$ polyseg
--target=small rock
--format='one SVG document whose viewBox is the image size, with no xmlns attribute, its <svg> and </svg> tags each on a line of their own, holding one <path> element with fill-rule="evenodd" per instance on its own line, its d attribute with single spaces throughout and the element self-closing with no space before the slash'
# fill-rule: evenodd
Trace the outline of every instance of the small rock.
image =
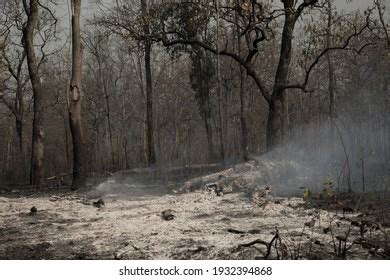
<svg viewBox="0 0 390 280">
<path fill-rule="evenodd" d="M 121 252 L 119 252 L 115 254 L 114 258 L 117 260 L 121 260 L 123 257 L 123 253 Z"/>
<path fill-rule="evenodd" d="M 161 218 L 164 220 L 169 221 L 174 219 L 175 218 L 175 214 L 174 216 L 173 213 L 174 211 L 171 209 L 167 209 L 161 212 Z"/>
<path fill-rule="evenodd" d="M 207 190 L 205 191 L 211 192 L 215 192 L 216 195 L 219 196 L 223 195 L 223 187 L 216 183 L 208 183 L 205 188 Z"/>
<path fill-rule="evenodd" d="M 94 202 L 93 201 L 93 206 L 97 207 L 98 208 L 102 208 L 100 207 L 105 206 L 105 204 L 104 200 L 100 198 L 98 201 Z"/>
<path fill-rule="evenodd" d="M 323 233 L 326 234 L 331 230 L 330 227 L 326 227 L 328 228 L 323 228 Z"/>
<path fill-rule="evenodd" d="M 34 205 L 30 210 L 30 213 L 33 214 L 37 213 L 38 210 L 37 209 Z"/>
<path fill-rule="evenodd" d="M 313 227 L 314 227 L 315 223 L 315 219 L 314 219 L 310 221 L 305 223 L 304 225 L 310 228 Z"/>
<path fill-rule="evenodd" d="M 274 204 L 282 204 L 283 200 L 284 199 L 276 199 L 274 202 Z"/>
</svg>

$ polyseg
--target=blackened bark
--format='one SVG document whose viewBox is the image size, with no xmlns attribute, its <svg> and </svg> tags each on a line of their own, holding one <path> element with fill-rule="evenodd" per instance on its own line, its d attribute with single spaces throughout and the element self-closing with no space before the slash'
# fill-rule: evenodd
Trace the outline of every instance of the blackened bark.
<svg viewBox="0 0 390 280">
<path fill-rule="evenodd" d="M 206 113 L 205 111 L 203 118 L 206 132 L 207 141 L 208 145 L 208 149 L 209 159 L 212 161 L 214 158 L 214 154 L 213 135 L 211 123 L 211 109 L 209 97 L 206 101 L 205 108 Z"/>
<path fill-rule="evenodd" d="M 26 14 L 27 14 L 27 21 L 25 26 L 23 29 L 23 42 L 26 53 L 28 69 L 34 98 L 34 105 L 33 109 L 34 113 L 33 120 L 32 145 L 31 165 L 30 178 L 30 183 L 35 186 L 39 186 L 43 185 L 44 173 L 43 167 L 44 163 L 44 112 L 45 100 L 43 94 L 42 87 L 38 71 L 38 66 L 34 46 L 34 32 L 38 19 L 38 0 L 30 0 L 29 6 L 26 1 L 23 2 Z"/>
<path fill-rule="evenodd" d="M 152 44 L 148 37 L 150 33 L 149 25 L 147 17 L 148 9 L 147 0 L 141 0 L 141 11 L 144 18 L 144 31 L 146 39 L 144 43 L 145 43 L 144 53 L 145 57 L 145 68 L 146 90 L 146 145 L 146 150 L 147 160 L 148 166 L 153 166 L 156 162 L 156 158 L 154 146 L 154 129 L 153 106 L 153 92 L 152 81 L 151 62 L 151 58 Z"/>
<path fill-rule="evenodd" d="M 271 150 L 283 142 L 285 131 L 284 118 L 285 120 L 285 108 L 284 104 L 285 98 L 285 91 L 284 87 L 288 84 L 288 80 L 289 70 L 291 62 L 292 48 L 293 33 L 296 21 L 296 12 L 293 10 L 295 1 L 291 0 L 285 0 L 284 2 L 285 16 L 284 27 L 283 27 L 281 47 L 279 60 L 277 70 L 276 72 L 274 85 L 271 97 L 268 101 L 269 109 L 267 127 L 267 151 Z"/>
<path fill-rule="evenodd" d="M 146 126 L 147 158 L 148 166 L 153 166 L 156 162 L 156 157 L 154 147 L 154 129 L 153 106 L 153 93 L 152 84 L 151 61 L 151 44 L 146 41 L 145 48 L 145 68 L 146 90 Z"/>
<path fill-rule="evenodd" d="M 24 102 L 23 97 L 22 86 L 20 82 L 20 78 L 17 81 L 16 97 L 15 102 L 15 124 L 17 133 L 19 140 L 20 163 L 20 177 L 19 179 L 21 183 L 25 180 L 26 170 L 25 154 L 24 149 L 24 144 L 23 140 L 24 136 Z M 18 77 L 21 77 L 20 76 L 18 72 Z"/>
<path fill-rule="evenodd" d="M 82 51 L 83 53 L 80 31 L 80 22 L 81 0 L 72 0 L 72 75 L 69 88 L 69 121 L 72 138 L 73 148 L 73 178 L 71 188 L 75 190 L 85 185 L 84 162 L 84 147 L 82 126 L 81 113 L 82 91 Z"/>
<path fill-rule="evenodd" d="M 244 75 L 244 70 L 241 64 L 240 67 L 240 85 L 239 89 L 240 93 L 240 121 L 241 127 L 240 125 L 241 143 L 241 150 L 242 160 L 246 161 L 249 159 L 248 156 L 248 141 L 247 128 L 245 116 L 245 98 Z M 235 18 L 237 27 L 236 31 L 237 35 L 237 46 L 238 54 L 241 58 L 242 49 L 241 48 L 241 37 L 240 33 L 241 33 L 239 25 L 238 12 L 237 10 L 235 13 Z M 238 6 L 240 4 L 239 0 L 236 0 L 236 5 Z"/>
<path fill-rule="evenodd" d="M 203 92 L 196 94 L 200 96 L 198 101 L 199 109 L 201 113 L 201 116 L 204 122 L 204 126 L 205 128 L 208 147 L 208 152 L 209 160 L 213 160 L 215 155 L 214 154 L 213 135 L 211 123 L 211 108 L 209 90 L 209 85 L 205 84 L 200 90 L 204 91 Z"/>
<path fill-rule="evenodd" d="M 244 161 L 248 161 L 249 157 L 248 156 L 248 137 L 246 121 L 245 116 L 245 98 L 244 93 L 245 95 L 244 87 L 244 83 L 243 70 L 241 66 L 240 69 L 240 111 L 241 135 L 241 139 L 242 157 Z"/>
<path fill-rule="evenodd" d="M 269 151 L 276 147 L 277 145 L 281 144 L 283 138 L 284 122 L 284 117 L 285 107 L 283 101 L 283 96 L 277 96 L 268 101 L 269 109 L 267 123 L 267 150 Z"/>
<path fill-rule="evenodd" d="M 104 92 L 106 104 L 106 114 L 108 129 L 109 139 L 110 143 L 111 155 L 111 163 L 113 171 L 116 167 L 115 162 L 115 154 L 113 142 L 112 124 L 111 119 L 111 109 L 108 91 L 106 89 L 106 84 L 104 81 Z"/>
</svg>

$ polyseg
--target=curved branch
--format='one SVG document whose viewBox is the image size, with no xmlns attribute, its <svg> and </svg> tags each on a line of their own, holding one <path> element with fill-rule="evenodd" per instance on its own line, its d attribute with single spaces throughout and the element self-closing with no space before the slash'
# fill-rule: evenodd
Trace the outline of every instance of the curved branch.
<svg viewBox="0 0 390 280">
<path fill-rule="evenodd" d="M 299 5 L 296 11 L 295 16 L 295 20 L 297 20 L 300 16 L 306 7 L 311 6 L 313 6 L 317 4 L 318 2 L 318 0 L 304 0 L 302 4 Z"/>
<path fill-rule="evenodd" d="M 245 61 L 245 63 L 249 63 L 252 59 L 258 52 L 258 44 L 263 41 L 266 40 L 266 36 L 264 31 L 262 29 L 258 29 L 258 30 L 261 34 L 261 37 L 257 37 L 256 40 L 255 38 L 252 44 L 252 48 L 249 52 Z"/>
<path fill-rule="evenodd" d="M 232 52 L 224 50 L 217 50 L 205 43 L 200 41 L 188 39 L 180 39 L 169 41 L 162 39 L 163 45 L 167 47 L 176 45 L 180 44 L 185 45 L 196 45 L 201 47 L 206 50 L 218 55 L 228 56 L 234 60 L 238 63 L 245 69 L 247 73 L 254 81 L 260 90 L 263 97 L 268 101 L 270 100 L 270 95 L 263 82 L 257 75 L 254 69 L 243 59 L 238 55 Z"/>
<path fill-rule="evenodd" d="M 323 49 L 321 53 L 317 56 L 306 71 L 304 82 L 300 84 L 292 84 L 284 86 L 283 85 L 283 89 L 299 89 L 305 92 L 307 92 L 306 88 L 309 82 L 309 79 L 312 72 L 316 65 L 318 64 L 322 57 L 324 57 L 328 52 L 336 50 L 346 50 L 346 49 L 350 50 L 348 47 L 352 39 L 362 34 L 365 30 L 369 28 L 369 19 L 371 11 L 370 9 L 369 12 L 366 18 L 366 24 L 359 30 L 357 30 L 349 36 L 347 38 L 343 45 L 339 46 L 330 47 Z M 357 49 L 352 49 L 359 54 L 361 53 L 363 49 L 372 44 L 370 43 L 365 43 L 361 48 Z"/>
</svg>

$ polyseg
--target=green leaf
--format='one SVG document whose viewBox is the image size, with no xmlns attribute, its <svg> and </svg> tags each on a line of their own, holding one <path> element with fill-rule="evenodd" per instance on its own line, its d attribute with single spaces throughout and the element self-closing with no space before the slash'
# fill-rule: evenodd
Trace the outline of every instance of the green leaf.
<svg viewBox="0 0 390 280">
<path fill-rule="evenodd" d="M 324 187 L 323 194 L 324 198 L 329 199 L 334 198 L 335 194 L 335 192 L 332 187 L 326 187 L 325 189 Z"/>
<path fill-rule="evenodd" d="M 307 188 L 304 189 L 304 195 L 303 193 L 304 197 L 305 198 L 310 198 L 312 194 L 311 190 Z"/>
</svg>

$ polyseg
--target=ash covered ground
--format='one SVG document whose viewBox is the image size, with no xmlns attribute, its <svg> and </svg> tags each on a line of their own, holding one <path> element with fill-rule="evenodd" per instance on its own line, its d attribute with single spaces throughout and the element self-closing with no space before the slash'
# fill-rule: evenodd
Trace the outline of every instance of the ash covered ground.
<svg viewBox="0 0 390 280">
<path fill-rule="evenodd" d="M 280 163 L 259 162 L 253 161 L 226 169 L 215 166 L 206 174 L 197 173 L 190 178 L 156 180 L 155 174 L 149 170 L 135 170 L 117 173 L 87 190 L 72 192 L 56 190 L 41 192 L 28 192 L 16 189 L 4 191 L 0 196 L 0 259 L 297 259 L 390 259 L 390 225 L 389 218 L 390 208 L 385 201 L 367 197 L 363 194 L 345 195 L 334 198 L 313 197 L 304 199 L 302 188 L 311 182 L 303 176 L 292 176 L 282 184 L 274 178 L 282 178 Z M 296 165 L 297 174 L 305 174 Z M 175 170 L 176 177 L 181 171 Z M 263 192 L 270 188 L 271 192 Z"/>
</svg>

